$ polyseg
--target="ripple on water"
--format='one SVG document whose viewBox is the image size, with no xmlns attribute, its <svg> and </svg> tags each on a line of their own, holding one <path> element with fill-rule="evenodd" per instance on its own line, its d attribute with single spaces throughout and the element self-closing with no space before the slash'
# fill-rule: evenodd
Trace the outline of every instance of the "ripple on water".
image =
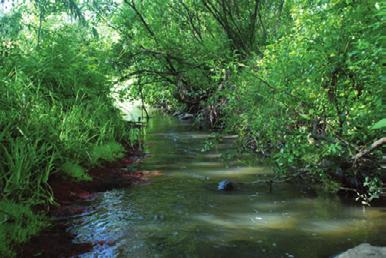
<svg viewBox="0 0 386 258">
<path fill-rule="evenodd" d="M 212 214 L 208 214 L 196 215 L 195 219 L 201 222 L 215 225 L 232 229 L 245 230 L 250 230 L 259 231 L 269 229 L 289 229 L 293 228 L 297 225 L 298 221 L 294 217 L 286 215 L 280 214 L 266 213 L 262 214 L 252 213 L 242 213 L 238 214 L 236 213 L 234 214 L 227 214 L 227 216 L 216 216 Z"/>
</svg>

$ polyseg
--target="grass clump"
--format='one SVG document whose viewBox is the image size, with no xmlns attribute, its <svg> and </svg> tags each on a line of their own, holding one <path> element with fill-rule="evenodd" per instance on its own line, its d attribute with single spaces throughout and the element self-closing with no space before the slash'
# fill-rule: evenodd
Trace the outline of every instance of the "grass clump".
<svg viewBox="0 0 386 258">
<path fill-rule="evenodd" d="M 91 152 L 90 156 L 91 164 L 97 164 L 102 161 L 113 161 L 122 158 L 124 155 L 125 151 L 124 147 L 120 144 L 115 142 L 111 142 L 106 144 L 94 146 Z"/>
<path fill-rule="evenodd" d="M 84 169 L 83 167 L 78 164 L 74 163 L 70 161 L 66 161 L 61 168 L 64 173 L 73 179 L 74 179 L 77 181 L 91 181 L 92 179 L 87 173 Z"/>
</svg>

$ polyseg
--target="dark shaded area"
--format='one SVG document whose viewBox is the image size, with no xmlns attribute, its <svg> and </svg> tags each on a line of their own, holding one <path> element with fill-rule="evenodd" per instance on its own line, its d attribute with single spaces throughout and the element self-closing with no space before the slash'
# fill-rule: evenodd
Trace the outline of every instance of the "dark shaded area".
<svg viewBox="0 0 386 258">
<path fill-rule="evenodd" d="M 92 249 L 93 245 L 90 243 L 75 244 L 72 241 L 74 237 L 70 232 L 66 232 L 67 224 L 58 223 L 53 225 L 36 236 L 32 237 L 28 244 L 25 245 L 17 257 L 71 257 L 83 253 L 90 251 Z"/>
</svg>

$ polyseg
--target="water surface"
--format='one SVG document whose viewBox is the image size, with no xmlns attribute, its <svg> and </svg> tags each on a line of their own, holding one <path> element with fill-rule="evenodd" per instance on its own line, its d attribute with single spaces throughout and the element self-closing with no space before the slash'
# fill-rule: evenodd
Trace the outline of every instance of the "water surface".
<svg viewBox="0 0 386 258">
<path fill-rule="evenodd" d="M 182 122 L 168 116 L 156 115 L 150 120 L 145 136 L 145 149 L 147 156 L 137 168 L 141 170 L 162 172 L 163 176 L 151 177 L 151 183 L 102 193 L 90 204 L 90 212 L 81 216 L 73 218 L 71 232 L 77 234 L 76 242 L 86 242 L 98 240 L 107 240 L 110 244 L 96 245 L 93 251 L 80 257 L 238 257 L 329 257 L 363 242 L 368 242 L 375 245 L 386 245 L 386 208 L 363 208 L 346 203 L 337 198 L 319 196 L 298 185 L 282 184 L 275 184 L 271 193 L 265 181 L 272 173 L 271 169 L 262 162 L 251 163 L 249 158 L 235 155 L 236 150 L 232 139 L 216 140 L 212 133 L 195 130 L 189 122 Z M 237 183 L 237 190 L 229 193 L 216 191 L 216 184 L 225 177 Z"/>
</svg>

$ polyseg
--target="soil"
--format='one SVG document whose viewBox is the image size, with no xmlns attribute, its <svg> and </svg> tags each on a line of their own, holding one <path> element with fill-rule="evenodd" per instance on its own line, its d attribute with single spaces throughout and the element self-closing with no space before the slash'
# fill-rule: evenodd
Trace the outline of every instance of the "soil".
<svg viewBox="0 0 386 258">
<path fill-rule="evenodd" d="M 134 184 L 140 184 L 148 181 L 149 176 L 158 176 L 160 172 L 148 173 L 148 171 L 138 172 L 133 172 L 128 168 L 139 160 L 138 155 L 131 154 L 125 158 L 116 162 L 108 163 L 90 170 L 88 174 L 92 177 L 92 181 L 84 182 L 75 182 L 58 175 L 54 175 L 50 177 L 49 184 L 52 190 L 56 204 L 48 207 L 40 208 L 45 210 L 52 219 L 52 225 L 35 236 L 22 247 L 17 257 L 72 257 L 92 250 L 95 245 L 101 245 L 101 241 L 109 245 L 114 244 L 110 239 L 94 241 L 93 243 L 83 243 L 79 244 L 71 242 L 76 237 L 67 231 L 68 225 L 64 222 L 66 217 L 68 217 L 85 212 L 87 208 L 87 201 L 95 197 L 95 193 L 107 191 L 112 189 L 129 187 Z"/>
</svg>

